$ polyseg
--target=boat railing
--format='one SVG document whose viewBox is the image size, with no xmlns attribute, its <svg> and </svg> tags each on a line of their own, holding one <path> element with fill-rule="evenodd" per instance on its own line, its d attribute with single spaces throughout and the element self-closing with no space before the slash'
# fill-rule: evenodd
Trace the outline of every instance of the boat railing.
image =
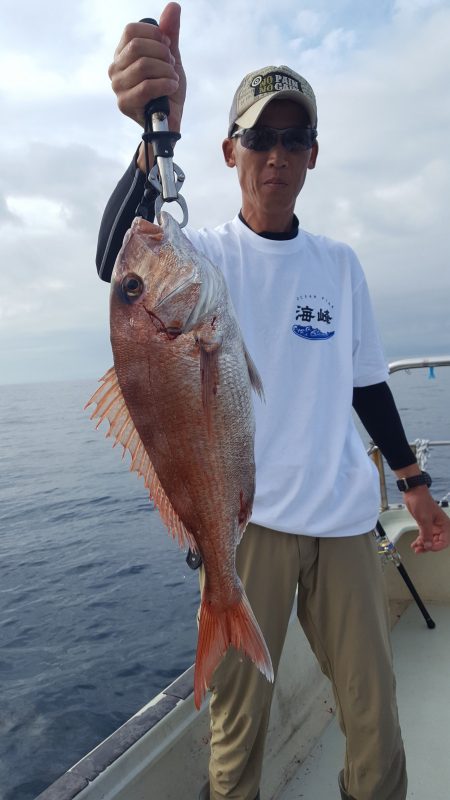
<svg viewBox="0 0 450 800">
<path fill-rule="evenodd" d="M 431 371 L 438 367 L 450 366 L 450 355 L 442 356 L 418 358 L 410 358 L 394 361 L 389 364 L 389 374 L 400 371 L 409 371 L 415 369 L 427 368 Z M 370 443 L 368 453 L 374 461 L 378 469 L 380 481 L 381 505 L 380 511 L 386 511 L 390 507 L 384 462 L 384 459 L 380 450 L 374 443 Z M 421 449 L 421 445 L 425 444 L 426 453 L 437 447 L 441 447 L 450 446 L 450 440 L 419 440 L 409 443 L 418 460 L 419 464 L 423 470 L 426 465 L 421 463 L 422 453 L 418 451 Z"/>
</svg>

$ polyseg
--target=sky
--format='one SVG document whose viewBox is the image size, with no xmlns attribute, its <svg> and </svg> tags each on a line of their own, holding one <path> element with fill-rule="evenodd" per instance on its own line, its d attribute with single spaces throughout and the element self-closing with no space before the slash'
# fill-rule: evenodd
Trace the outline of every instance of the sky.
<svg viewBox="0 0 450 800">
<path fill-rule="evenodd" d="M 449 201 L 450 197 L 450 1 L 436 0 L 317 0 L 301 3 L 296 0 L 228 0 L 217 5 L 209 0 L 182 0 L 180 49 L 189 81 L 182 133 L 175 159 L 187 176 L 183 190 L 192 226 L 213 226 L 233 217 L 241 205 L 236 173 L 224 165 L 221 151 L 232 95 L 244 74 L 268 64 L 288 64 L 307 78 L 317 95 L 320 153 L 297 202 L 296 212 L 304 229 L 349 243 L 364 265 L 387 358 L 450 353 Z M 159 17 L 165 3 L 148 4 L 137 0 L 81 0 L 66 6 L 55 0 L 1 0 L 0 60 L 0 384 L 100 377 L 112 363 L 109 339 L 109 286 L 98 278 L 95 266 L 97 232 L 105 203 L 132 156 L 141 137 L 139 126 L 119 112 L 107 72 L 125 24 L 148 16 Z"/>
</svg>

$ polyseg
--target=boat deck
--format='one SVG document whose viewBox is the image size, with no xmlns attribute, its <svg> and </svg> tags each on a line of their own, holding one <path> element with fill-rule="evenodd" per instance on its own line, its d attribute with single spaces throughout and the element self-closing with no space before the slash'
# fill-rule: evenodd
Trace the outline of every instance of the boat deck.
<svg viewBox="0 0 450 800">
<path fill-rule="evenodd" d="M 422 800 L 427 797 L 433 800 L 449 800 L 450 794 L 449 740 L 450 676 L 450 606 L 427 603 L 427 607 L 436 624 L 435 630 L 429 630 L 414 603 L 409 606 L 392 632 L 399 712 L 406 752 L 409 783 L 408 800 Z M 283 790 L 276 795 L 276 800 L 324 800 L 338 797 L 337 776 L 343 764 L 344 740 L 335 717 L 326 729 L 321 738 Z"/>
</svg>

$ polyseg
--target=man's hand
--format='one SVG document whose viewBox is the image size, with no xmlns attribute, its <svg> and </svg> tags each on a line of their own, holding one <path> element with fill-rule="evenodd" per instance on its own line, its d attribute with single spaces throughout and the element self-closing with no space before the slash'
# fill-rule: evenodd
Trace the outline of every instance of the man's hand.
<svg viewBox="0 0 450 800">
<path fill-rule="evenodd" d="M 174 2 L 170 2 L 165 8 L 160 19 L 159 27 L 146 23 L 131 23 L 126 26 L 114 55 L 114 60 L 108 71 L 120 110 L 144 127 L 144 108 L 149 101 L 165 95 L 169 96 L 170 105 L 169 126 L 170 130 L 179 132 L 186 91 L 186 79 L 179 52 L 180 6 Z"/>
<path fill-rule="evenodd" d="M 419 536 L 412 542 L 411 547 L 416 554 L 439 551 L 446 548 L 450 542 L 450 519 L 439 505 L 435 501 L 426 487 L 418 487 L 404 493 L 404 501 L 407 508 L 418 524 L 419 530 Z"/>
</svg>

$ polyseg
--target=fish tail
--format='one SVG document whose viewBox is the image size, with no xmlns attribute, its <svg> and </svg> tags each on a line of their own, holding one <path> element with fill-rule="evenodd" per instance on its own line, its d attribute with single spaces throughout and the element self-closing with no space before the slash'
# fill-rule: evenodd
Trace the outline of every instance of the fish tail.
<svg viewBox="0 0 450 800">
<path fill-rule="evenodd" d="M 238 603 L 221 609 L 214 605 L 208 596 L 208 591 L 206 587 L 203 592 L 200 612 L 199 629 L 194 681 L 194 700 L 196 708 L 199 709 L 203 698 L 209 686 L 214 672 L 220 661 L 231 644 L 236 649 L 244 652 L 254 663 L 268 681 L 273 682 L 274 678 L 273 668 L 269 651 L 258 623 L 254 615 L 244 590 Z"/>
</svg>

